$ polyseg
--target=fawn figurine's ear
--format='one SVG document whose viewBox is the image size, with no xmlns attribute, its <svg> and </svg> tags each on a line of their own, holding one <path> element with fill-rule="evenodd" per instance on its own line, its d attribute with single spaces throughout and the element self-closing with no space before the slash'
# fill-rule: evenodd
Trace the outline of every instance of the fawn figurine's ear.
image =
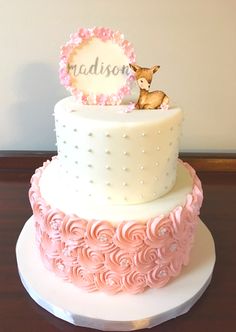
<svg viewBox="0 0 236 332">
<path fill-rule="evenodd" d="M 160 66 L 158 65 L 156 65 L 151 68 L 151 69 L 153 73 L 153 74 L 157 72 L 159 70 Z"/>
<path fill-rule="evenodd" d="M 141 67 L 136 64 L 129 64 L 130 68 L 135 72 L 139 69 L 141 69 L 139 68 Z"/>
</svg>

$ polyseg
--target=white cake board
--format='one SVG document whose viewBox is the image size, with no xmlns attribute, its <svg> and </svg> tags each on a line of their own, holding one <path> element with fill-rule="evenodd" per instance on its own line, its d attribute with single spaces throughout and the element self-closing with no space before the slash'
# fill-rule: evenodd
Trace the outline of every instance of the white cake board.
<svg viewBox="0 0 236 332">
<path fill-rule="evenodd" d="M 54 315 L 75 325 L 103 330 L 116 331 L 125 331 L 149 328 L 176 317 L 187 312 L 201 296 L 204 292 L 209 284 L 211 279 L 215 261 L 215 251 L 213 238 L 205 225 L 200 221 L 196 236 L 195 245 L 192 251 L 190 264 L 184 268 L 180 276 L 172 281 L 166 286 L 160 289 L 150 289 L 139 295 L 118 294 L 113 296 L 100 292 L 88 293 L 69 283 L 65 282 L 46 269 L 42 263 L 37 249 L 35 243 L 35 233 L 33 216 L 26 223 L 19 237 L 16 248 L 16 253 L 19 273 L 23 284 L 31 297 L 42 307 Z"/>
</svg>

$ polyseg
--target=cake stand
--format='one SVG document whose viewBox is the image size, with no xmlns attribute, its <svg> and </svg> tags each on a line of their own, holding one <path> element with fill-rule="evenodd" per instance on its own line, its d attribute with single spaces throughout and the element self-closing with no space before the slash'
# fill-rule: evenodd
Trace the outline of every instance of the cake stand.
<svg viewBox="0 0 236 332">
<path fill-rule="evenodd" d="M 124 294 L 108 295 L 102 292 L 98 292 L 88 293 L 71 284 L 64 281 L 45 268 L 42 263 L 35 242 L 35 233 L 33 216 L 25 224 L 19 237 L 16 247 L 16 252 L 19 274 L 23 284 L 30 296 L 42 307 L 57 317 L 62 319 L 75 325 L 109 331 L 127 331 L 153 327 L 187 312 L 202 295 L 210 283 L 215 262 L 215 251 L 214 242 L 210 232 L 201 220 L 198 227 L 195 241 L 195 245 L 192 250 L 189 265 L 183 269 L 179 277 L 173 280 L 166 286 L 160 289 L 150 289 L 141 294 L 135 295 Z"/>
</svg>

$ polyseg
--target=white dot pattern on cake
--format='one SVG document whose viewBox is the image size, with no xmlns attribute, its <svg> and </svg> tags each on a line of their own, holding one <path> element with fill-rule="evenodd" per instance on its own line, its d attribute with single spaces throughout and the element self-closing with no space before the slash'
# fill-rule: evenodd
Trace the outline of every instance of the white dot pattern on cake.
<svg viewBox="0 0 236 332">
<path fill-rule="evenodd" d="M 74 112 L 67 112 L 62 105 L 56 105 L 55 112 L 58 153 L 58 157 L 62 170 L 69 172 L 68 183 L 78 189 L 83 196 L 92 197 L 98 201 L 109 200 L 113 203 L 132 204 L 140 203 L 158 198 L 170 190 L 175 183 L 176 171 L 176 165 L 178 154 L 178 144 L 182 114 L 179 109 L 164 111 L 155 110 L 145 113 L 149 116 L 155 113 L 149 120 L 143 121 L 143 114 L 139 122 L 140 111 L 129 114 L 115 112 L 115 107 L 111 106 L 110 111 L 100 110 L 93 110 L 93 105 L 88 112 L 81 110 Z M 112 116 L 122 119 L 119 121 L 112 121 Z M 104 121 L 100 120 L 101 115 Z"/>
</svg>

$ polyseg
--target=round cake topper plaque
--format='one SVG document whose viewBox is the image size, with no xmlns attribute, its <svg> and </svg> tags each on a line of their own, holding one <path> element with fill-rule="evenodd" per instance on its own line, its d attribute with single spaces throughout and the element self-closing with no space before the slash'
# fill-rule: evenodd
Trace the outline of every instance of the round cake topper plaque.
<svg viewBox="0 0 236 332">
<path fill-rule="evenodd" d="M 135 62 L 135 54 L 132 46 L 119 32 L 115 32 L 107 28 L 99 28 L 95 27 L 90 29 L 81 28 L 75 33 L 70 36 L 70 40 L 61 48 L 60 69 L 60 81 L 80 103 L 87 104 L 109 105 L 120 104 L 124 96 L 130 93 L 130 85 L 134 78 L 133 73 L 128 64 Z"/>
</svg>

